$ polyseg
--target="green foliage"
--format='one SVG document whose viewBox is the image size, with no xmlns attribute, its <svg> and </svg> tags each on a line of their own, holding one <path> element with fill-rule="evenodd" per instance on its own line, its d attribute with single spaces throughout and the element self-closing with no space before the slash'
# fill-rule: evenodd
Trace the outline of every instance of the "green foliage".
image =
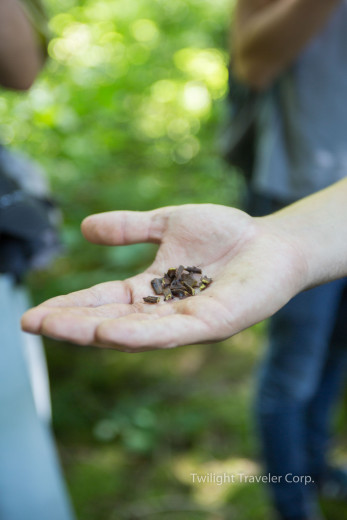
<svg viewBox="0 0 347 520">
<path fill-rule="evenodd" d="M 136 245 L 125 248 L 104 248 L 86 243 L 79 232 L 80 221 L 89 213 L 120 209 L 145 210 L 164 205 L 206 202 L 236 204 L 242 182 L 219 158 L 216 142 L 224 109 L 227 75 L 226 37 L 230 6 L 228 0 L 47 0 L 52 36 L 49 46 L 50 59 L 36 84 L 28 94 L 0 93 L 1 142 L 25 151 L 43 165 L 64 215 L 63 237 L 65 252 L 48 271 L 30 276 L 34 302 L 100 282 L 125 277 L 140 271 L 149 264 L 155 253 L 155 245 Z M 193 485 L 189 472 L 254 471 L 260 469 L 254 462 L 256 451 L 250 413 L 251 388 L 263 330 L 262 325 L 220 345 L 187 347 L 171 351 L 129 355 L 63 344 L 60 349 L 49 340 L 47 352 L 51 376 L 55 428 L 73 500 L 80 518 L 84 520 L 136 519 L 140 518 L 180 520 L 241 518 L 245 520 L 260 520 L 269 516 L 264 490 L 259 486 L 215 486 Z"/>
<path fill-rule="evenodd" d="M 149 259 L 146 249 L 136 246 L 125 252 L 111 252 L 86 244 L 79 231 L 79 223 L 89 213 L 118 209 L 145 210 L 160 206 L 195 202 L 236 203 L 241 179 L 229 171 L 219 157 L 216 147 L 217 134 L 224 106 L 223 98 L 227 84 L 226 22 L 229 8 L 227 0 L 212 1 L 126 0 L 89 0 L 85 2 L 47 0 L 52 36 L 49 46 L 50 59 L 37 82 L 28 94 L 6 94 L 0 97 L 1 140 L 9 145 L 26 151 L 45 167 L 55 195 L 64 212 L 64 239 L 69 261 L 61 260 L 53 270 L 53 278 L 60 281 L 59 286 L 49 277 L 37 278 L 34 288 L 38 298 L 54 293 L 73 290 L 89 282 L 92 270 L 92 282 L 124 277 L 140 269 Z"/>
<path fill-rule="evenodd" d="M 268 507 L 263 488 L 256 486 L 214 485 L 192 484 L 191 473 L 197 471 L 204 473 L 216 472 L 259 471 L 259 466 L 253 462 L 256 452 L 253 429 L 249 408 L 252 390 L 252 376 L 259 353 L 258 347 L 259 337 L 263 337 L 262 326 L 256 330 L 246 331 L 232 340 L 217 345 L 193 346 L 168 351 L 138 354 L 131 356 L 115 352 L 68 346 L 58 349 L 51 345 L 47 351 L 50 363 L 54 370 L 54 394 L 55 428 L 60 444 L 73 499 L 81 518 L 92 520 L 141 518 L 146 513 L 149 518 L 227 519 L 232 515 L 247 519 L 261 520 L 266 516 Z"/>
</svg>

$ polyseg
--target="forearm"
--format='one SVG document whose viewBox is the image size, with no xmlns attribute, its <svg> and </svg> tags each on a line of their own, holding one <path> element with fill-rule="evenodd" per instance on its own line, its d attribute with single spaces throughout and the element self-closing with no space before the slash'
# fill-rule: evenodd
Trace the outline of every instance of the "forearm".
<svg viewBox="0 0 347 520">
<path fill-rule="evenodd" d="M 304 273 L 302 281 L 302 289 L 306 289 L 347 275 L 347 178 L 330 187 L 300 201 L 272 215 L 261 219 L 277 232 L 279 236 L 288 237 L 293 244 L 297 254 L 298 263 L 302 265 L 302 269 L 298 271 Z"/>
<path fill-rule="evenodd" d="M 43 57 L 39 46 L 36 40 L 34 32 L 28 19 L 18 0 L 0 0 L 0 84 L 5 87 L 21 90 L 26 90 L 31 86 L 43 63 Z"/>
<path fill-rule="evenodd" d="M 341 0 L 273 0 L 264 4 L 264 0 L 238 0 L 232 30 L 232 50 L 236 75 L 242 80 L 256 88 L 261 89 L 266 87 L 274 80 L 277 75 L 291 63 L 314 35 L 318 33 Z"/>
</svg>

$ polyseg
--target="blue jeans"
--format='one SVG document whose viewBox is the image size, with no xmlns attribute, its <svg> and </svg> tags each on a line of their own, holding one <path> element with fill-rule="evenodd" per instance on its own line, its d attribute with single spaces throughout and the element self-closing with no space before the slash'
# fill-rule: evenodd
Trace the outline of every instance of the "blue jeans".
<svg viewBox="0 0 347 520">
<path fill-rule="evenodd" d="M 256 414 L 266 471 L 272 475 L 281 476 L 280 482 L 270 485 L 274 503 L 282 518 L 305 518 L 311 514 L 315 503 L 315 486 L 285 481 L 293 478 L 289 475 L 302 476 L 309 475 L 316 483 L 323 476 L 327 466 L 327 452 L 329 445 L 332 416 L 347 370 L 347 280 L 346 278 L 303 292 L 294 298 L 269 320 L 269 347 L 260 369 L 256 402 Z M 252 195 L 248 209 L 250 213 L 259 216 L 275 211 L 284 205 L 265 197 Z"/>
<path fill-rule="evenodd" d="M 0 319 L 1 331 L 0 354 L 0 520 L 73 520 L 74 516 L 66 490 L 51 432 L 48 425 L 39 417 L 35 407 L 26 358 L 23 351 L 24 333 L 20 331 L 19 319 L 25 309 L 22 304 L 25 300 L 25 292 L 23 288 L 15 286 L 11 278 L 0 274 Z"/>
</svg>

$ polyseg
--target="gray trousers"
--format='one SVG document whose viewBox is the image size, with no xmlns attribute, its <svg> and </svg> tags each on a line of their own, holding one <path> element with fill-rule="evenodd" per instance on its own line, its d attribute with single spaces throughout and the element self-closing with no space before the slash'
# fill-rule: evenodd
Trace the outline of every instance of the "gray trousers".
<svg viewBox="0 0 347 520">
<path fill-rule="evenodd" d="M 0 448 L 0 520 L 72 520 L 74 517 L 64 483 L 53 439 L 47 419 L 49 415 L 49 402 L 48 381 L 41 344 L 21 331 L 19 323 L 20 317 L 28 305 L 26 291 L 21 287 L 14 286 L 11 278 L 0 274 Z"/>
</svg>

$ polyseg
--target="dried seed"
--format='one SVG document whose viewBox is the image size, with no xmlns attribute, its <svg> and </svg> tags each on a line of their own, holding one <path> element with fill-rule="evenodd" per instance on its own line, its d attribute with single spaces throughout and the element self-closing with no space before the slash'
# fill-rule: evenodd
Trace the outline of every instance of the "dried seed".
<svg viewBox="0 0 347 520">
<path fill-rule="evenodd" d="M 163 294 L 163 292 L 162 279 L 158 278 L 154 278 L 156 279 L 151 280 L 151 284 L 155 293 L 158 295 Z"/>
<path fill-rule="evenodd" d="M 146 296 L 148 297 L 144 297 L 143 299 L 145 303 L 155 304 L 160 302 L 160 297 L 152 296 Z"/>
<path fill-rule="evenodd" d="M 162 282 L 162 286 L 164 287 L 169 287 L 172 281 L 172 280 L 168 274 L 166 273 L 162 279 L 161 278 Z"/>
<path fill-rule="evenodd" d="M 185 288 L 183 284 L 178 280 L 175 279 L 171 284 L 171 286 L 170 287 L 172 291 L 174 289 L 179 290 L 185 290 Z"/>
<path fill-rule="evenodd" d="M 164 297 L 164 301 L 167 301 L 173 298 L 173 295 L 169 287 L 164 287 L 163 290 Z"/>
<path fill-rule="evenodd" d="M 184 269 L 187 271 L 193 273 L 202 274 L 202 272 L 201 268 L 195 266 L 191 266 L 191 267 L 188 266 Z"/>
<path fill-rule="evenodd" d="M 190 296 L 188 292 L 179 288 L 175 288 L 173 289 L 172 290 L 172 294 L 180 299 L 186 298 L 186 297 Z"/>
<path fill-rule="evenodd" d="M 188 284 L 192 287 L 197 287 L 199 283 L 191 274 L 187 273 L 183 273 L 181 279 L 182 283 L 184 282 Z"/>
<path fill-rule="evenodd" d="M 182 274 L 185 269 L 183 265 L 180 265 L 176 270 L 175 276 L 177 280 L 180 280 Z"/>
<path fill-rule="evenodd" d="M 183 282 L 183 285 L 186 290 L 189 294 L 193 296 L 195 293 L 194 289 L 186 282 Z"/>
<path fill-rule="evenodd" d="M 164 301 L 168 301 L 174 298 L 182 299 L 187 297 L 196 295 L 200 291 L 204 290 L 212 282 L 212 278 L 202 274 L 201 268 L 194 266 L 185 267 L 181 265 L 177 268 L 170 267 L 162 278 L 156 278 L 151 281 L 152 288 L 156 294 L 164 294 Z M 147 303 L 155 304 L 160 302 L 160 296 L 149 296 L 142 299 Z M 199 274 L 201 275 L 199 281 L 197 275 Z"/>
</svg>

